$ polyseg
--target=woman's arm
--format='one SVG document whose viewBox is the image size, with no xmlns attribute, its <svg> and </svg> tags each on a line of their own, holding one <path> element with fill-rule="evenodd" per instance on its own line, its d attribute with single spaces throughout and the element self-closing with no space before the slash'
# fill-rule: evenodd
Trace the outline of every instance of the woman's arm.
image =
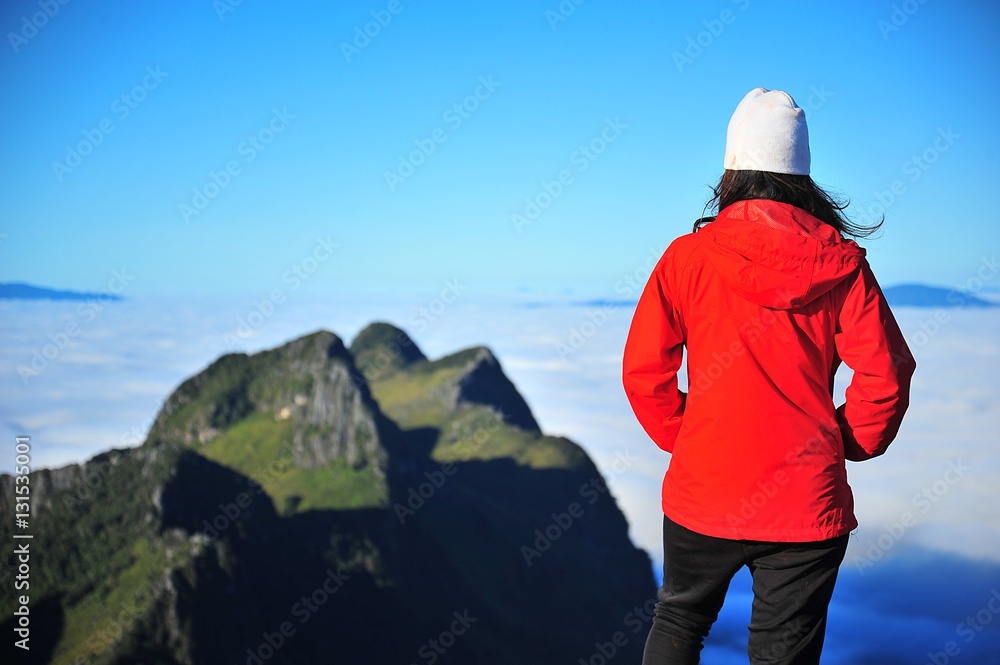
<svg viewBox="0 0 1000 665">
<path fill-rule="evenodd" d="M 657 446 L 668 452 L 672 452 L 685 407 L 686 395 L 678 389 L 677 374 L 683 360 L 683 346 L 685 337 L 679 314 L 667 287 L 667 265 L 669 258 L 666 253 L 652 273 L 640 297 L 632 320 L 623 355 L 623 383 L 627 397 L 639 422 Z"/>
<path fill-rule="evenodd" d="M 838 353 L 848 367 L 855 372 L 846 393 L 846 403 L 836 410 L 847 459 L 857 461 L 867 460 L 882 454 L 895 437 L 909 403 L 909 390 L 915 362 L 867 261 L 863 261 L 860 269 L 848 292 L 839 316 L 835 341 Z"/>
</svg>

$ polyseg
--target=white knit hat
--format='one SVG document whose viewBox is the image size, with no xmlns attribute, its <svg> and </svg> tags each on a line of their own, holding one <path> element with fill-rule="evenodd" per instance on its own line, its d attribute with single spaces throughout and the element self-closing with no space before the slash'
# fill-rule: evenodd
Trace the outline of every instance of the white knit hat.
<svg viewBox="0 0 1000 665">
<path fill-rule="evenodd" d="M 750 91 L 737 106 L 728 126 L 724 168 L 728 170 L 755 170 L 787 174 L 808 175 L 810 171 L 810 153 L 808 141 L 808 131 L 804 112 L 786 92 L 758 87 Z"/>
</svg>

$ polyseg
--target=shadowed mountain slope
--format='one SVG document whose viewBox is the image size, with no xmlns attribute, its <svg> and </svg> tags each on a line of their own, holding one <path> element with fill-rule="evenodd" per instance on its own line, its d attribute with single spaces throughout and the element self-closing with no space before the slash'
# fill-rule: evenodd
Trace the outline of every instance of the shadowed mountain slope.
<svg viewBox="0 0 1000 665">
<path fill-rule="evenodd" d="M 628 639 L 617 651 L 623 663 L 639 658 L 654 584 L 648 557 L 629 542 L 626 521 L 588 455 L 570 440 L 545 436 L 491 351 L 479 346 L 431 361 L 404 332 L 386 324 L 372 324 L 347 348 L 338 336 L 322 330 L 260 354 L 228 354 L 181 384 L 166 400 L 143 446 L 100 454 L 84 464 L 31 473 L 33 546 L 30 594 L 39 662 L 120 664 L 315 663 L 569 663 L 588 658 L 619 631 Z M 10 550 L 3 557 L 0 609 L 10 618 L 17 603 L 11 578 L 15 562 Z M 0 509 L 13 513 L 14 477 L 0 475 Z M 2 523 L 0 537 L 10 539 L 12 524 Z"/>
</svg>

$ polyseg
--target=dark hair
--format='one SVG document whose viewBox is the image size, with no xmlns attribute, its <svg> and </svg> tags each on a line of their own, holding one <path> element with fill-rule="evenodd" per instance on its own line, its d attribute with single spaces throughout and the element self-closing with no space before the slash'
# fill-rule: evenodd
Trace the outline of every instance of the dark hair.
<svg viewBox="0 0 1000 665">
<path fill-rule="evenodd" d="M 884 215 L 875 225 L 867 226 L 850 221 L 843 213 L 850 202 L 839 202 L 815 183 L 809 175 L 795 175 L 753 170 L 725 170 L 718 184 L 713 187 L 713 197 L 706 203 L 705 211 L 711 210 L 717 213 L 733 203 L 753 199 L 766 199 L 789 204 L 802 209 L 834 228 L 843 236 L 867 237 L 878 231 L 884 221 Z M 695 222 L 694 231 L 714 220 L 716 216 L 704 216 Z"/>
</svg>

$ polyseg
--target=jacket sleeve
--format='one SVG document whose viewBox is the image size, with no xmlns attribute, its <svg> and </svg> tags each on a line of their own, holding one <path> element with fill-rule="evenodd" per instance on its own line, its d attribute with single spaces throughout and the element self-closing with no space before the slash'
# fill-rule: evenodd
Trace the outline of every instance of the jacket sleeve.
<svg viewBox="0 0 1000 665">
<path fill-rule="evenodd" d="M 667 288 L 667 281 L 672 277 L 669 273 L 669 248 L 650 277 L 639 299 L 628 334 L 623 356 L 623 383 L 626 395 L 639 422 L 657 446 L 668 452 L 672 452 L 685 408 L 686 394 L 678 390 L 677 373 L 682 365 L 684 336 L 681 318 L 676 308 L 676 302 Z"/>
<path fill-rule="evenodd" d="M 883 454 L 896 435 L 909 402 L 910 381 L 916 364 L 866 259 L 862 259 L 862 265 L 847 294 L 839 315 L 835 343 L 839 356 L 854 373 L 846 392 L 846 402 L 836 410 L 847 460 L 857 461 L 870 459 Z"/>
</svg>

